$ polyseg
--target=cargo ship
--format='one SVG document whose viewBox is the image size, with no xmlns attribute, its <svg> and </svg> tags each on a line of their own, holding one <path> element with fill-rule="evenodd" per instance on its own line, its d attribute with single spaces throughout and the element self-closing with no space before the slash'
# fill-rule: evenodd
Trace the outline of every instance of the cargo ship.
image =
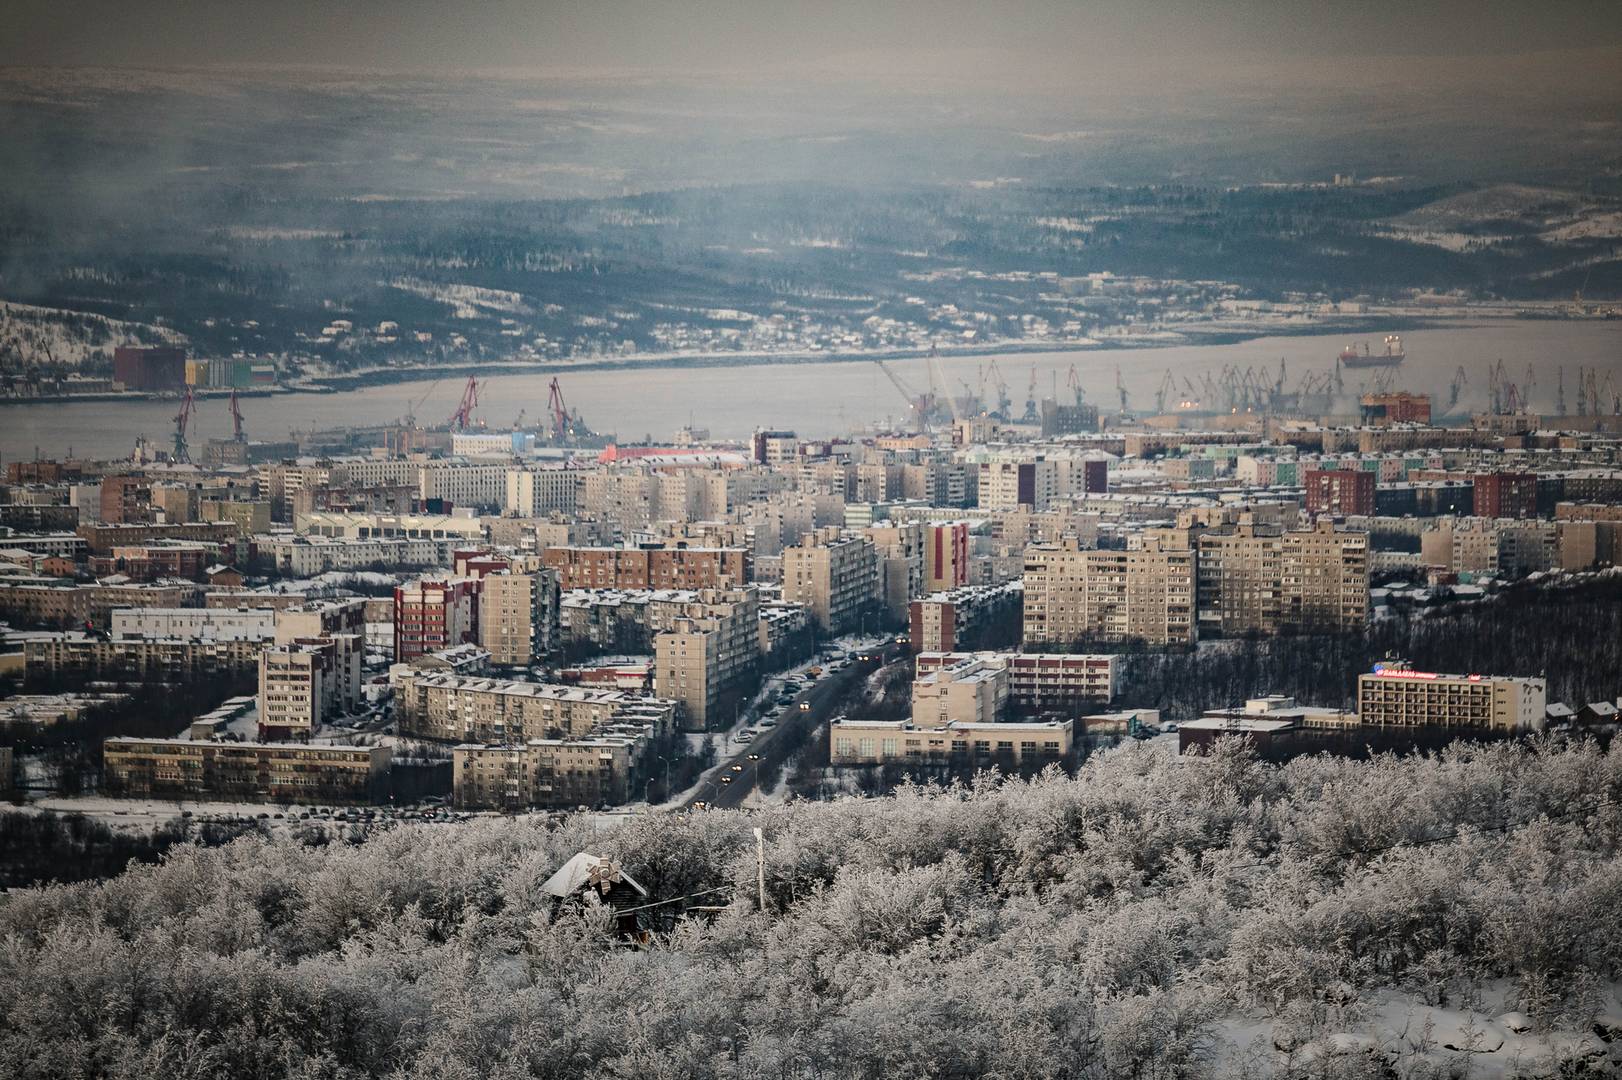
<svg viewBox="0 0 1622 1080">
<path fill-rule="evenodd" d="M 1401 339 L 1397 334 L 1386 335 L 1384 342 L 1384 350 L 1380 352 L 1371 352 L 1366 342 L 1359 348 L 1349 344 L 1339 355 L 1339 361 L 1346 368 L 1357 368 L 1399 366 L 1405 360 L 1405 354 Z"/>
</svg>

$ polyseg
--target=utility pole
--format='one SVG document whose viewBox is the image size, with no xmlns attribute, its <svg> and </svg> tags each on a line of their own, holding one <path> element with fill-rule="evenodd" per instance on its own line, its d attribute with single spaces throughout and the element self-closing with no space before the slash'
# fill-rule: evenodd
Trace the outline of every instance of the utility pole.
<svg viewBox="0 0 1622 1080">
<path fill-rule="evenodd" d="M 764 841 L 762 829 L 756 826 L 753 830 L 757 843 L 757 881 L 758 899 L 760 910 L 764 913 L 766 909 L 764 862 Z"/>
</svg>

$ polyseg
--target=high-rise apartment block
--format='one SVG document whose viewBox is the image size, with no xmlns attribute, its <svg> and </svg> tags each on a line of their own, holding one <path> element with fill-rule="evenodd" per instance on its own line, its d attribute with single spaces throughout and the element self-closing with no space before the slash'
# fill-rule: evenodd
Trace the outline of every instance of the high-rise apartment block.
<svg viewBox="0 0 1622 1080">
<path fill-rule="evenodd" d="M 504 667 L 527 667 L 560 646 L 560 593 L 556 571 L 537 569 L 531 572 L 504 570 L 483 576 L 479 601 L 478 642 L 490 655 L 490 663 Z"/>
<path fill-rule="evenodd" d="M 1473 482 L 1473 512 L 1475 517 L 1492 518 L 1531 518 L 1537 516 L 1537 475 L 1529 472 L 1495 472 L 1476 475 Z"/>
<path fill-rule="evenodd" d="M 1337 516 L 1367 516 L 1375 514 L 1376 478 L 1374 472 L 1352 469 L 1309 470 L 1304 474 L 1305 507 L 1310 513 Z"/>
<path fill-rule="evenodd" d="M 1026 550 L 1024 576 L 1024 641 L 1026 649 L 1091 639 L 1119 641 L 1137 639 L 1156 644 L 1185 643 L 1195 641 L 1195 554 L 1186 532 L 1179 530 L 1150 530 L 1135 538 L 1136 544 L 1126 551 L 1082 549 L 1075 539 L 1032 546 Z"/>
<path fill-rule="evenodd" d="M 821 634 L 836 636 L 857 629 L 864 614 L 879 603 L 879 565 L 874 545 L 866 539 L 851 537 L 819 538 L 810 534 L 798 545 L 783 551 L 783 600 L 803 604 L 808 608 L 813 623 Z"/>
<path fill-rule="evenodd" d="M 1288 531 L 1247 521 L 1198 533 L 1197 602 L 1200 632 L 1216 635 L 1271 634 L 1292 631 L 1354 631 L 1364 626 L 1368 613 L 1368 536 L 1364 533 L 1336 529 L 1327 517 L 1312 529 Z"/>
<path fill-rule="evenodd" d="M 731 724 L 736 716 L 727 706 L 755 686 L 760 656 L 760 617 L 758 596 L 754 587 L 734 590 L 700 590 L 681 616 L 665 631 L 654 637 L 654 689 L 659 696 L 679 702 L 681 727 L 692 732 Z"/>
<path fill-rule="evenodd" d="M 398 587 L 395 592 L 394 661 L 401 663 L 423 654 L 478 640 L 479 595 L 483 584 L 479 579 L 467 577 L 424 578 Z"/>
</svg>

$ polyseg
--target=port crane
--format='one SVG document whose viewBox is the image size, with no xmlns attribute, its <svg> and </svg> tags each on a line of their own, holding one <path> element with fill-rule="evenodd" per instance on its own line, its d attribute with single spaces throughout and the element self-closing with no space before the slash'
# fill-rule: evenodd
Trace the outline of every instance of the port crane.
<svg viewBox="0 0 1622 1080">
<path fill-rule="evenodd" d="M 1039 420 L 1036 397 L 1037 391 L 1037 371 L 1036 364 L 1032 363 L 1024 414 L 1021 420 L 1026 423 L 1033 423 Z"/>
<path fill-rule="evenodd" d="M 1116 387 L 1120 403 L 1120 413 L 1124 416 L 1129 413 L 1129 403 L 1128 392 L 1126 388 L 1120 367 L 1116 366 Z"/>
<path fill-rule="evenodd" d="M 918 394 L 908 385 L 883 360 L 875 359 L 876 364 L 906 401 L 911 412 L 916 429 L 921 432 L 926 430 L 930 416 L 934 410 L 934 392 Z"/>
<path fill-rule="evenodd" d="M 190 458 L 186 431 L 195 410 L 195 401 L 193 388 L 188 385 L 182 400 L 181 407 L 174 419 L 176 427 L 173 446 L 172 459 L 178 463 L 190 463 Z"/>
<path fill-rule="evenodd" d="M 233 425 L 233 440 L 238 443 L 245 443 L 244 424 L 244 418 L 240 408 L 237 391 L 233 387 L 229 400 L 229 410 Z"/>
<path fill-rule="evenodd" d="M 475 375 L 469 375 L 460 403 L 449 419 L 448 424 L 455 431 L 465 431 L 472 423 L 472 414 L 479 402 L 480 385 Z"/>
<path fill-rule="evenodd" d="M 1001 371 L 997 361 L 993 357 L 987 370 L 987 374 L 996 392 L 997 405 L 995 413 L 998 417 L 1006 420 L 1010 418 L 1011 399 L 1009 393 L 1009 386 Z"/>
<path fill-rule="evenodd" d="M 1470 384 L 1464 366 L 1458 365 L 1449 388 L 1449 396 L 1448 409 L 1451 410 L 1457 406 L 1462 390 Z"/>
<path fill-rule="evenodd" d="M 552 433 L 554 442 L 561 444 L 566 441 L 569 434 L 569 414 L 559 380 L 554 376 L 549 385 L 549 409 L 552 415 Z"/>
<path fill-rule="evenodd" d="M 1176 390 L 1176 382 L 1171 370 L 1167 369 L 1161 382 L 1155 393 L 1155 407 L 1157 415 L 1164 415 L 1166 411 L 1166 405 L 1168 394 L 1174 394 Z"/>
<path fill-rule="evenodd" d="M 402 418 L 402 426 L 409 427 L 416 427 L 416 411 L 421 408 L 428 398 L 443 380 L 443 378 L 436 378 L 425 393 L 413 403 L 408 398 L 406 415 Z"/>
</svg>

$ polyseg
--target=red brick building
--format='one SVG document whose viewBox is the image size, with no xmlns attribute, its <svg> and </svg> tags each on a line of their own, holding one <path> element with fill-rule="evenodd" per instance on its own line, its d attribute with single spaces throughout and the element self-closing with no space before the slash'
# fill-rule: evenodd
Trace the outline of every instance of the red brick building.
<svg viewBox="0 0 1622 1080">
<path fill-rule="evenodd" d="M 1473 484 L 1473 512 L 1477 517 L 1496 518 L 1533 518 L 1537 516 L 1537 477 L 1534 473 L 1512 472 L 1499 472 L 1474 476 Z"/>
<path fill-rule="evenodd" d="M 167 347 L 153 347 L 147 348 L 120 346 L 113 351 L 114 381 L 122 384 L 127 390 L 152 390 L 177 389 L 185 386 L 185 351 L 179 348 Z"/>
<path fill-rule="evenodd" d="M 1429 395 L 1404 392 L 1367 393 L 1360 398 L 1362 418 L 1365 425 L 1376 426 L 1408 423 L 1429 425 L 1431 418 L 1431 400 Z"/>
<path fill-rule="evenodd" d="M 414 581 L 395 588 L 394 629 L 395 662 L 405 662 L 415 657 L 477 640 L 479 600 L 482 582 L 471 578 L 439 578 Z"/>
<path fill-rule="evenodd" d="M 1360 470 L 1308 470 L 1304 476 L 1305 508 L 1310 513 L 1340 516 L 1371 515 L 1375 512 L 1375 495 L 1376 479 L 1374 473 Z"/>
</svg>

